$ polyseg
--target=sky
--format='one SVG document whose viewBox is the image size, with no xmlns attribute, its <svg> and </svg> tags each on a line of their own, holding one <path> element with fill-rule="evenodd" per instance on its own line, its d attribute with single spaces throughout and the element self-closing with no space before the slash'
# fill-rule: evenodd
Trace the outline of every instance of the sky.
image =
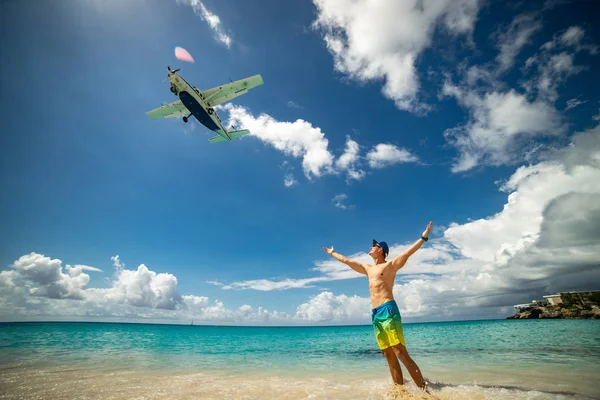
<svg viewBox="0 0 600 400">
<path fill-rule="evenodd" d="M 214 0 L 49 1 L 15 0 L 0 3 L 1 82 L 0 189 L 0 321 L 53 320 L 255 325 L 331 325 L 370 324 L 371 307 L 367 278 L 324 253 L 323 245 L 366 264 L 372 239 L 389 242 L 391 259 L 413 243 L 432 220 L 431 238 L 398 272 L 393 293 L 406 323 L 457 320 L 506 318 L 514 312 L 513 306 L 561 291 L 600 289 L 600 54 L 600 3 L 583 1 L 531 1 L 453 0 L 427 1 L 307 0 L 294 2 Z M 223 122 L 252 132 L 235 141 L 208 144 L 214 134 L 194 120 L 185 125 L 180 118 L 152 120 L 144 113 L 175 99 L 165 81 L 168 66 L 181 69 L 180 75 L 202 90 L 261 73 L 265 84 L 217 108 Z M 189 50 L 196 62 L 184 63 L 173 56 L 177 45 Z"/>
</svg>

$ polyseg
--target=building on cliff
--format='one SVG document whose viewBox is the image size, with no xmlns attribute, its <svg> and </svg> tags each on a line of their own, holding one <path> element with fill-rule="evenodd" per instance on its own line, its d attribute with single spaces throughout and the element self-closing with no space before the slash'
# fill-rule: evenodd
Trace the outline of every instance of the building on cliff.
<svg viewBox="0 0 600 400">
<path fill-rule="evenodd" d="M 587 306 L 600 306 L 600 291 L 582 291 L 580 292 L 561 292 L 557 294 L 544 296 L 542 300 L 534 300 L 530 303 L 514 305 L 515 310 L 522 311 L 534 307 L 540 307 L 555 306 L 560 304 L 564 307 L 572 305 Z"/>
</svg>

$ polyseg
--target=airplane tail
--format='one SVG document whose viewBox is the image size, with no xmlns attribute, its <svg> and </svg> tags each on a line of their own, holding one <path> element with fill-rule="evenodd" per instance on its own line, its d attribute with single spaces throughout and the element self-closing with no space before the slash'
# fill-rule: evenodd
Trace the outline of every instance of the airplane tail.
<svg viewBox="0 0 600 400">
<path fill-rule="evenodd" d="M 246 129 L 242 129 L 244 130 L 240 130 L 227 132 L 227 135 L 232 139 L 234 139 L 245 135 L 250 133 L 250 131 Z M 209 143 L 215 143 L 229 140 L 225 137 L 220 135 L 218 135 L 214 137 L 209 139 Z"/>
</svg>

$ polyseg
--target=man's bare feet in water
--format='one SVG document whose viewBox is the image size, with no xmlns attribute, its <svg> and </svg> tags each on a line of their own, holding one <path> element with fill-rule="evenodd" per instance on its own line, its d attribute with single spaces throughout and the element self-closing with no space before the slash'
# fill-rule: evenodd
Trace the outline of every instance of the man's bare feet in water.
<svg viewBox="0 0 600 400">
<path fill-rule="evenodd" d="M 406 385 L 393 384 L 393 386 L 387 394 L 387 398 L 397 400 L 439 400 L 439 398 L 431 394 L 419 389 L 414 389 L 409 390 Z"/>
</svg>

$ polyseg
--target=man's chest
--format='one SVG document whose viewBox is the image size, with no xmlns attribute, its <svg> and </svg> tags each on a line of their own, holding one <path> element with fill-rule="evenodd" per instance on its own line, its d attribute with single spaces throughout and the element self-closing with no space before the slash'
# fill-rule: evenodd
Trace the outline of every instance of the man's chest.
<svg viewBox="0 0 600 400">
<path fill-rule="evenodd" d="M 388 278 L 391 276 L 391 269 L 388 264 L 384 264 L 380 266 L 373 266 L 369 268 L 368 272 L 368 276 L 369 280 L 380 280 Z"/>
</svg>

